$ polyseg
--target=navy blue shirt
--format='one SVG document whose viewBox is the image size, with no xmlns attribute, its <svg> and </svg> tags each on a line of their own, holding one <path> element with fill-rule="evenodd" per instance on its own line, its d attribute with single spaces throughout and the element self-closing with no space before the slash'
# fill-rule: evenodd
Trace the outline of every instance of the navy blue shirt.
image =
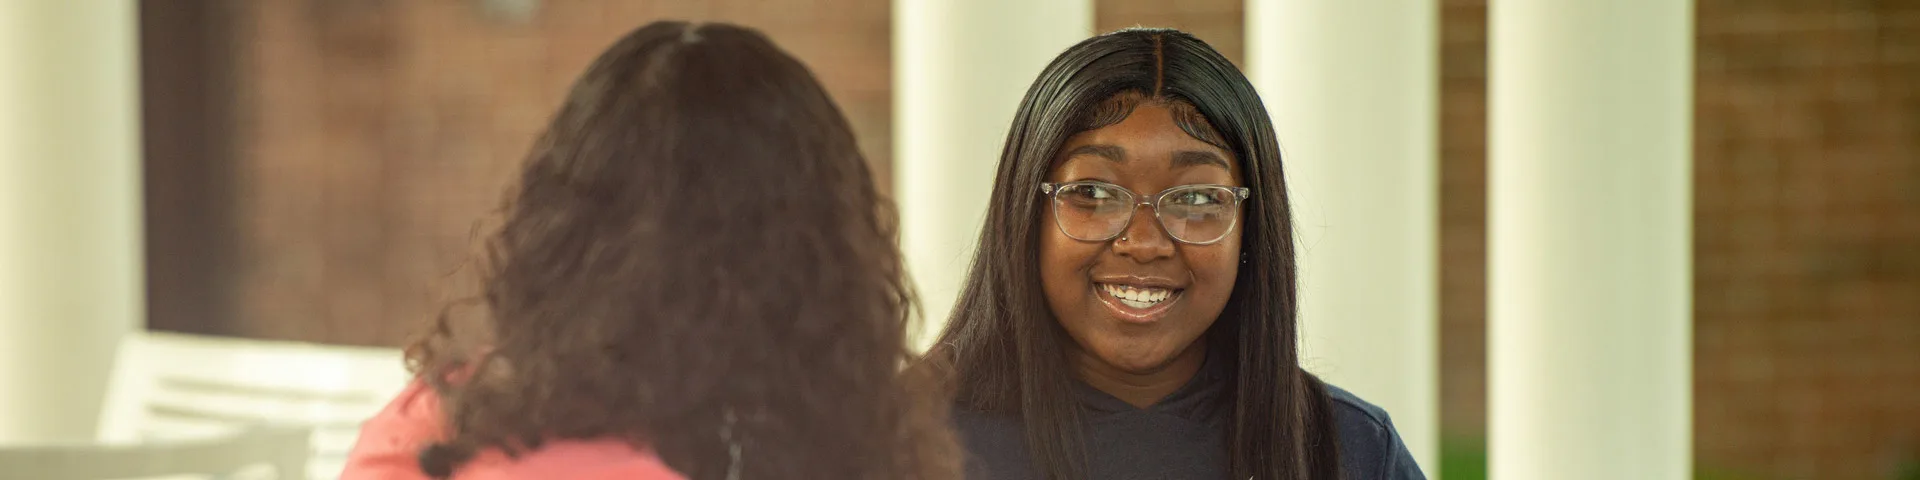
<svg viewBox="0 0 1920 480">
<path fill-rule="evenodd" d="M 1081 383 L 1076 386 L 1090 434 L 1086 442 L 1089 480 L 1228 479 L 1226 428 L 1231 409 L 1226 401 L 1226 361 L 1210 357 L 1195 378 L 1174 393 L 1145 410 Z M 1393 426 L 1386 412 L 1346 391 L 1329 385 L 1343 472 L 1346 480 L 1425 480 Z M 1031 460 L 1020 421 L 1014 416 L 956 409 L 954 422 L 968 453 L 966 469 L 969 480 L 1039 480 L 1041 476 Z"/>
</svg>

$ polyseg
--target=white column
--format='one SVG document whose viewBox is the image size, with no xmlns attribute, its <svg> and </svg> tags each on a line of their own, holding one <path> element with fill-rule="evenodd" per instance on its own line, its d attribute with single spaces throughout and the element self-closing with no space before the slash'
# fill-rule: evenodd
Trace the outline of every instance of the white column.
<svg viewBox="0 0 1920 480">
<path fill-rule="evenodd" d="M 116 344 L 126 332 L 141 325 L 144 314 L 138 76 L 137 4 L 132 0 L 0 0 L 0 444 L 91 440 Z"/>
<path fill-rule="evenodd" d="M 1437 91 L 1437 6 L 1430 0 L 1250 0 L 1247 5 L 1247 66 L 1276 126 L 1295 215 L 1299 247 L 1302 356 L 1305 365 L 1324 379 L 1386 409 L 1416 459 L 1430 477 L 1438 474 L 1437 239 L 1438 196 Z"/>
<path fill-rule="evenodd" d="M 1490 472 L 1493 479 L 1616 479 L 1677 480 L 1690 478 L 1691 342 L 1691 162 L 1692 2 L 1668 0 L 1537 0 L 1492 2 L 1490 11 L 1489 296 L 1489 358 Z"/>
<path fill-rule="evenodd" d="M 923 348 L 930 344 L 946 321 L 965 276 L 984 217 L 997 163 L 1018 102 L 1046 64 L 1069 46 L 1092 35 L 1093 13 L 1091 0 L 895 0 L 893 16 L 895 109 L 895 195 L 902 221 L 902 246 L 927 319 L 915 345 Z"/>
</svg>

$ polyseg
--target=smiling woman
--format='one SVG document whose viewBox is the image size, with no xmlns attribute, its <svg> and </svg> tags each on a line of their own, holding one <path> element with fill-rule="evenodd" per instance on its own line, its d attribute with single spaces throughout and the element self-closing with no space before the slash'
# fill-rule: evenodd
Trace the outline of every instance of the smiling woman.
<svg viewBox="0 0 1920 480">
<path fill-rule="evenodd" d="M 1071 360 L 1082 380 L 1143 409 L 1180 387 L 1202 364 L 1205 349 L 1197 340 L 1221 313 L 1235 284 L 1241 239 L 1228 233 L 1238 215 L 1240 169 L 1224 160 L 1232 153 L 1188 135 L 1176 124 L 1172 100 L 1147 98 L 1132 93 L 1114 97 L 1108 104 L 1133 107 L 1123 121 L 1069 137 L 1048 178 L 1073 183 L 1055 192 L 1053 207 L 1045 212 L 1059 228 L 1058 233 L 1040 235 L 1041 277 L 1049 308 L 1075 343 Z M 1141 212 L 1133 191 L 1162 192 L 1148 203 L 1153 213 Z M 1189 118 L 1185 123 L 1203 131 L 1212 131 L 1203 118 Z M 1097 200 L 1101 193 L 1119 201 Z M 1098 230 L 1104 235 L 1083 235 Z"/>
<path fill-rule="evenodd" d="M 969 477 L 983 479 L 1422 479 L 1384 411 L 1301 370 L 1296 349 L 1295 261 L 1287 196 L 1275 134 L 1259 99 L 1243 75 L 1208 45 L 1177 30 L 1129 29 L 1087 40 L 1063 52 L 1040 75 L 1020 105 L 998 168 L 987 224 L 957 309 L 930 358 L 949 373 L 957 395 L 956 424 L 970 453 Z"/>
</svg>

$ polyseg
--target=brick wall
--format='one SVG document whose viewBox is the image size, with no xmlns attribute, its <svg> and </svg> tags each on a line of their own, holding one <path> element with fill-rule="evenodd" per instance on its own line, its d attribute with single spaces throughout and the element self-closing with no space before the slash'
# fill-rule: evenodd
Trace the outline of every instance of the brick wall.
<svg viewBox="0 0 1920 480">
<path fill-rule="evenodd" d="M 1920 2 L 1852 2 L 1701 0 L 1698 4 L 1696 160 L 1695 421 L 1700 462 L 1744 468 L 1782 478 L 1857 479 L 1890 478 L 1900 459 L 1920 457 Z"/>
<path fill-rule="evenodd" d="M 1161 0 L 1095 0 L 1095 29 L 1097 34 L 1134 26 L 1177 28 L 1191 34 L 1206 42 L 1235 64 L 1242 64 L 1244 56 L 1244 0 L 1190 0 L 1174 2 Z"/>
<path fill-rule="evenodd" d="M 1440 170 L 1441 213 L 1440 224 L 1441 277 L 1440 286 L 1441 425 L 1443 435 L 1456 442 L 1479 442 L 1486 432 L 1486 337 L 1487 131 L 1487 0 L 1442 0 L 1441 7 Z"/>
<path fill-rule="evenodd" d="M 497 15 L 473 0 L 268 0 L 244 1 L 207 2 L 233 21 L 224 45 L 201 46 L 232 56 L 233 89 L 223 93 L 230 105 L 217 115 L 238 125 L 223 145 L 171 149 L 161 163 L 177 167 L 211 151 L 238 150 L 224 165 L 196 167 L 232 178 L 196 180 L 229 196 L 226 230 L 162 232 L 156 258 L 194 257 L 197 261 L 171 261 L 154 273 L 157 297 L 176 298 L 186 284 L 213 279 L 235 291 L 218 298 L 235 304 L 219 309 L 172 305 L 156 309 L 153 322 L 159 328 L 353 344 L 396 344 L 442 302 L 433 288 L 465 258 L 475 220 L 497 205 L 504 184 L 576 75 L 606 46 L 631 29 L 657 19 L 725 20 L 758 28 L 811 66 L 844 110 L 881 178 L 890 178 L 890 13 L 888 0 L 646 2 L 623 0 L 546 1 L 528 18 Z M 169 200 L 156 206 L 150 224 L 189 225 L 203 213 Z M 217 240 L 233 244 L 231 249 L 188 248 Z M 195 272 L 206 265 L 221 265 L 221 276 Z M 173 28 L 181 37 L 206 36 L 188 28 Z"/>
<path fill-rule="evenodd" d="M 1697 9 L 1695 166 L 1695 450 L 1702 468 L 1758 478 L 1884 479 L 1920 454 L 1920 2 L 1849 2 L 1700 0 Z M 1443 430 L 1469 440 L 1485 433 L 1485 202 L 1486 0 L 1442 1 L 1442 394 Z"/>
</svg>

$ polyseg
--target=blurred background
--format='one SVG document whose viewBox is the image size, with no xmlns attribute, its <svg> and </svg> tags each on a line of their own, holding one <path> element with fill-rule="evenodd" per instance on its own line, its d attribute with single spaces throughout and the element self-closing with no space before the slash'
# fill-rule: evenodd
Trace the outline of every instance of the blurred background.
<svg viewBox="0 0 1920 480">
<path fill-rule="evenodd" d="M 144 258 L 145 330 L 325 346 L 395 348 L 445 301 L 446 280 L 468 255 L 477 221 L 499 204 L 505 183 L 575 76 L 615 37 L 655 19 L 721 20 L 756 27 L 810 65 L 848 115 L 886 191 L 894 191 L 896 106 L 895 4 L 889 0 L 144 0 L 137 7 L 139 177 Z M 1700 479 L 1920 479 L 1920 2 L 1905 0 L 1697 0 L 1692 35 L 1692 455 Z M 1488 423 L 1489 13 L 1487 0 L 1440 0 L 1437 7 L 1437 331 L 1437 433 L 1439 462 L 1426 470 L 1447 480 L 1485 478 Z M 1235 62 L 1244 62 L 1249 21 L 1245 0 L 1093 0 L 1091 26 L 1098 33 L 1134 25 L 1176 27 L 1206 40 Z M 1003 73 L 1023 85 L 1037 73 L 1036 65 Z M 13 396 L 28 384 L 0 382 L 0 396 Z M 33 227 L 13 216 L 0 235 Z M 1066 44 L 1038 47 L 1047 58 Z"/>
</svg>

